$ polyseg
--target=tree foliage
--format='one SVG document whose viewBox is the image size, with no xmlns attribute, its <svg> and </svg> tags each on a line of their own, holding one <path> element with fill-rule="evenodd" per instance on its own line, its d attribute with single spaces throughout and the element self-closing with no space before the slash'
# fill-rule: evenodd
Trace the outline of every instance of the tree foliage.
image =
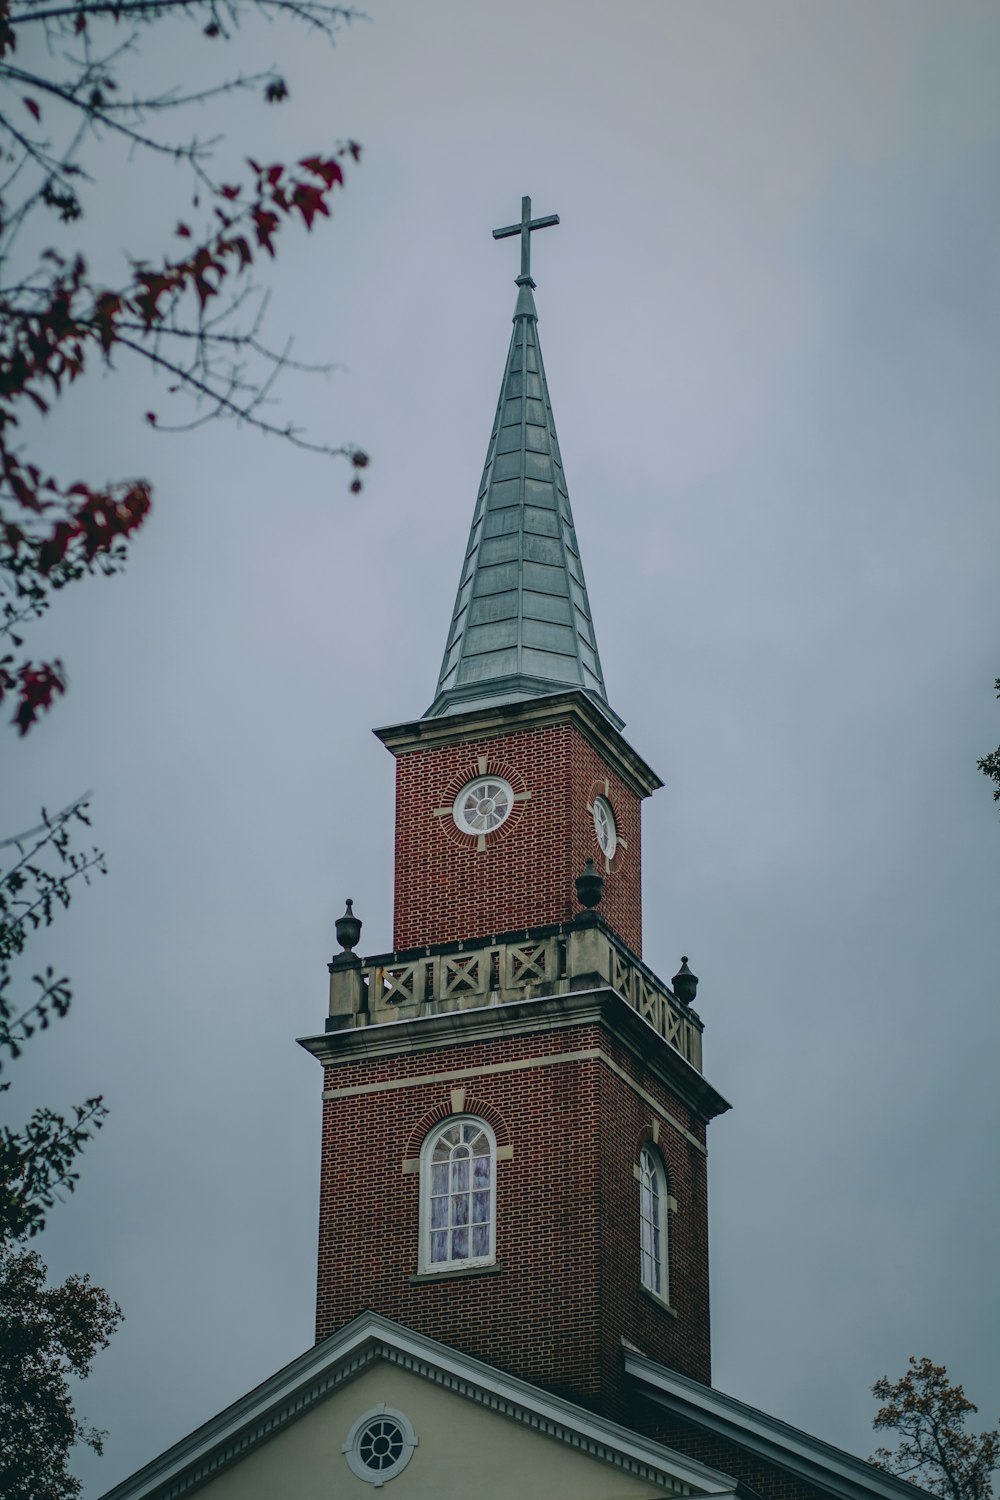
<svg viewBox="0 0 1000 1500">
<path fill-rule="evenodd" d="M 57 471 L 51 427 L 84 375 L 145 369 L 158 378 L 172 414 L 165 418 L 159 397 L 143 419 L 154 431 L 187 430 L 221 418 L 312 451 L 348 459 L 355 493 L 368 458 L 357 446 L 320 443 L 272 413 L 275 383 L 286 370 L 309 368 L 291 358 L 291 339 L 269 340 L 265 294 L 255 280 L 293 225 L 309 230 L 331 214 L 333 199 L 359 155 L 357 144 L 328 142 L 291 164 L 243 158 L 240 165 L 216 172 L 213 140 L 172 124 L 193 108 L 252 91 L 270 106 L 288 97 L 287 82 L 272 67 L 249 75 L 228 70 L 218 51 L 251 19 L 295 24 L 330 40 L 351 8 L 317 0 L 0 0 L 0 701 L 13 705 L 11 722 L 23 736 L 67 689 L 62 657 L 37 658 L 25 644 L 30 628 L 69 584 L 120 571 L 153 503 L 153 485 L 146 477 Z M 52 1500 L 80 1493 L 67 1467 L 72 1446 L 81 1440 L 100 1451 L 102 1436 L 75 1415 L 68 1377 L 84 1377 L 122 1315 L 106 1293 L 81 1276 L 49 1288 L 41 1259 L 24 1244 L 43 1229 L 52 1206 L 75 1187 L 79 1154 L 106 1115 L 97 1096 L 66 1112 L 37 1107 L 19 1128 L 0 1124 L 0 1493 L 8 1500 Z M 0 843 L 0 1094 L 7 1103 L 9 1065 L 72 1001 L 69 979 L 44 966 L 18 988 L 28 942 L 70 903 L 78 884 L 105 870 L 101 852 L 77 847 L 77 835 L 89 823 L 84 800 Z M 123 173 L 137 170 L 144 185 L 158 161 L 182 168 L 182 199 L 165 227 L 167 247 L 149 251 L 150 224 L 134 215 L 126 227 L 140 242 L 122 262 L 118 245 L 105 237 L 106 265 L 84 251 L 83 226 L 109 176 L 124 197 Z M 221 63 L 212 81 L 187 91 L 171 78 L 150 85 L 158 67 L 187 67 L 193 41 Z M 186 28 L 188 45 L 183 55 L 162 43 L 171 28 Z"/>
<path fill-rule="evenodd" d="M 965 1395 L 962 1385 L 951 1385 L 945 1365 L 935 1365 L 928 1357 L 910 1357 L 908 1372 L 894 1383 L 883 1377 L 873 1385 L 873 1394 L 882 1404 L 873 1421 L 874 1430 L 895 1432 L 899 1440 L 894 1448 L 879 1447 L 870 1461 L 948 1500 L 992 1500 L 992 1475 L 1000 1463 L 1000 1426 L 978 1434 L 966 1433 L 966 1417 L 978 1409 Z"/>
<path fill-rule="evenodd" d="M 87 803 L 78 801 L 51 818 L 43 813 L 41 825 L 4 842 L 3 850 L 12 856 L 0 870 L 0 1095 L 10 1090 L 10 1080 L 3 1076 L 11 1061 L 19 1057 L 31 1039 L 68 1011 L 72 997 L 69 979 L 47 967 L 32 976 L 27 994 L 18 991 L 15 960 L 22 957 L 32 935 L 51 924 L 57 912 L 69 906 L 75 885 L 105 871 L 103 855 L 96 849 L 75 849 L 73 837 L 79 825 L 89 827 Z M 105 1112 L 101 1099 L 96 1096 L 73 1108 L 70 1118 L 46 1107 L 36 1109 L 20 1131 L 0 1124 L 0 1247 L 36 1235 L 44 1228 L 47 1213 L 61 1195 L 72 1191 L 77 1179 L 74 1162 L 88 1139 L 102 1124 Z"/>
<path fill-rule="evenodd" d="M 74 1444 L 82 1441 L 100 1453 L 105 1434 L 80 1422 L 73 1407 L 66 1376 L 86 1377 L 95 1353 L 106 1345 L 121 1317 L 120 1308 L 86 1276 L 70 1276 L 61 1286 L 47 1287 L 45 1268 L 36 1252 L 16 1249 L 0 1245 L 0 1492 L 6 1500 L 65 1500 L 80 1493 L 80 1482 L 68 1471 L 67 1457 Z"/>
<path fill-rule="evenodd" d="M 128 71 L 151 27 L 171 21 L 191 28 L 204 48 L 217 48 L 252 14 L 298 24 L 329 38 L 352 11 L 321 0 L 92 0 L 0 0 L 0 700 L 13 699 L 13 721 L 23 735 L 67 688 L 63 659 L 36 660 L 24 650 L 24 630 L 46 610 L 54 593 L 89 573 L 117 571 L 151 508 L 153 487 L 146 478 L 53 474 L 37 423 L 84 374 L 138 360 L 164 380 L 165 394 L 190 404 L 177 421 L 150 409 L 144 419 L 156 430 L 186 428 L 225 418 L 318 452 L 348 457 L 356 492 L 367 457 L 359 448 L 312 441 L 293 424 L 271 416 L 270 403 L 276 378 L 292 365 L 288 342 L 274 346 L 264 337 L 264 300 L 252 277 L 293 221 L 308 229 L 331 213 L 331 196 L 343 185 L 345 165 L 360 158 L 356 143 L 328 146 L 290 165 L 247 160 L 232 178 L 214 175 L 213 142 L 165 128 L 163 121 L 232 93 L 255 91 L 269 104 L 287 98 L 287 84 L 273 69 L 247 76 L 222 72 L 214 82 L 189 92 L 175 86 L 128 88 Z M 74 228 L 87 212 L 99 174 L 93 163 L 116 140 L 141 160 L 162 159 L 187 168 L 190 196 L 177 217 L 170 250 L 155 257 L 134 255 L 124 280 L 101 275 L 74 245 Z"/>
<path fill-rule="evenodd" d="M 68 1377 L 86 1377 L 94 1354 L 106 1345 L 122 1313 L 106 1292 L 85 1277 L 71 1276 L 60 1286 L 46 1286 L 46 1269 L 39 1256 L 22 1243 L 42 1231 L 50 1208 L 76 1186 L 78 1155 L 106 1115 L 101 1098 L 92 1098 L 73 1108 L 68 1117 L 48 1107 L 37 1107 L 20 1129 L 0 1124 L 0 1494 L 7 1500 L 64 1500 L 79 1493 L 80 1485 L 67 1469 L 71 1450 L 80 1441 L 101 1452 L 103 1434 L 76 1418 Z M 33 976 L 26 994 L 17 991 L 18 966 L 33 935 L 49 926 L 58 912 L 69 905 L 76 885 L 105 869 L 99 850 L 75 848 L 74 833 L 89 825 L 86 802 L 79 802 L 2 844 L 9 856 L 0 872 L 0 1096 L 10 1091 L 10 1079 L 2 1075 L 53 1018 L 65 1015 L 71 1000 L 70 981 L 48 968 Z"/>
<path fill-rule="evenodd" d="M 984 775 L 994 783 L 993 800 L 1000 801 L 1000 745 L 996 750 L 978 760 L 977 765 Z M 1000 698 L 1000 678 L 996 678 L 994 685 L 997 697 Z"/>
</svg>

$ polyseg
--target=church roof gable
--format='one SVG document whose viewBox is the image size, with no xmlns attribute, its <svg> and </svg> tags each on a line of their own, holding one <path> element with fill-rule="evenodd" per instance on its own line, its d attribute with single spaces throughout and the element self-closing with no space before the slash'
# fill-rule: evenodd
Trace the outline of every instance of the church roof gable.
<svg viewBox="0 0 1000 1500">
<path fill-rule="evenodd" d="M 389 1362 L 513 1421 L 657 1487 L 662 1494 L 677 1496 L 711 1496 L 726 1500 L 735 1494 L 735 1482 L 728 1476 L 560 1398 L 368 1311 L 304 1354 L 106 1494 L 102 1500 L 179 1500 L 209 1483 L 297 1421 L 378 1360 Z"/>
</svg>

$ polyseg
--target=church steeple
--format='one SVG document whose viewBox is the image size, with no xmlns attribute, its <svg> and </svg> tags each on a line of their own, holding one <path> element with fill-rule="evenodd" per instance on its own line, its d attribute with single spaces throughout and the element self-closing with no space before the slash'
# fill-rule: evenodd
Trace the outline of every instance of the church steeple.
<svg viewBox="0 0 1000 1500">
<path fill-rule="evenodd" d="M 623 1381 L 622 1342 L 698 1381 L 710 1378 L 705 1124 L 728 1106 L 701 1074 L 701 1022 L 691 1007 L 695 983 L 684 965 L 675 993 L 645 964 L 642 946 L 642 803 L 662 782 L 626 741 L 607 701 L 538 344 L 529 236 L 556 218 L 533 220 L 524 198 L 521 223 L 493 233 L 521 236 L 521 263 L 513 335 L 438 694 L 425 716 L 375 730 L 396 761 L 394 920 L 391 950 L 361 957 L 353 920 L 337 924 L 344 951 L 330 963 L 330 1011 L 323 1035 L 303 1040 L 326 1068 L 317 1331 L 322 1338 L 367 1308 L 618 1419 L 630 1410 Z"/>
<path fill-rule="evenodd" d="M 530 264 L 530 232 L 559 222 L 556 214 L 532 221 L 529 197 L 524 197 L 520 223 L 494 231 L 494 238 L 521 235 L 521 265 L 512 334 L 497 408 L 436 693 L 425 719 L 577 689 L 586 693 L 619 729 L 622 723 L 608 702 L 539 343 Z"/>
</svg>

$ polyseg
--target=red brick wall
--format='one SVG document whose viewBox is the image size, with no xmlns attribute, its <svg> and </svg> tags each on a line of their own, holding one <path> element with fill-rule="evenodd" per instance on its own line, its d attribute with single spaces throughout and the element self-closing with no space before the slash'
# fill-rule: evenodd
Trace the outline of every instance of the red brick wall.
<svg viewBox="0 0 1000 1500">
<path fill-rule="evenodd" d="M 601 1208 L 604 1221 L 601 1239 L 601 1341 L 611 1368 L 604 1409 L 630 1424 L 629 1408 L 616 1406 L 619 1385 L 620 1341 L 622 1336 L 650 1357 L 707 1384 L 711 1381 L 707 1185 L 704 1124 L 624 1050 L 607 1038 L 603 1049 L 646 1093 L 659 1101 L 699 1145 L 660 1119 L 646 1102 L 606 1067 L 599 1071 L 597 1109 L 603 1141 Z M 653 1118 L 659 1122 L 655 1146 L 666 1169 L 668 1194 L 678 1205 L 667 1212 L 669 1300 L 677 1318 L 663 1311 L 656 1299 L 639 1289 L 639 1186 L 633 1172 L 642 1145 L 653 1140 Z M 626 1275 L 620 1273 L 619 1262 L 623 1260 Z"/>
<path fill-rule="evenodd" d="M 394 948 L 401 949 L 551 924 L 571 919 L 578 909 L 573 881 L 589 855 L 603 868 L 588 802 L 596 785 L 606 783 L 621 837 L 625 843 L 608 874 L 601 914 L 632 950 L 641 956 L 640 801 L 573 725 L 559 723 L 459 745 L 423 749 L 401 754 L 397 761 L 396 847 Z M 479 774 L 481 756 L 489 772 L 504 776 L 517 792 L 528 791 L 531 799 L 515 802 L 513 814 L 478 849 L 476 840 L 459 832 L 449 811 L 461 787 Z"/>
<path fill-rule="evenodd" d="M 568 1031 L 512 1036 L 381 1060 L 360 1060 L 326 1068 L 327 1089 L 415 1082 L 324 1101 L 317 1334 L 321 1339 L 368 1307 L 497 1366 L 621 1418 L 625 1413 L 620 1341 L 623 1334 L 650 1355 L 701 1381 L 710 1378 L 704 1156 L 664 1122 L 658 1136 L 679 1210 L 671 1216 L 673 1317 L 639 1288 L 638 1186 L 632 1169 L 654 1112 L 633 1087 L 598 1058 L 573 1057 L 568 1061 L 491 1073 L 482 1068 L 599 1048 L 683 1124 L 688 1112 L 596 1023 Z M 484 1112 L 514 1157 L 497 1165 L 497 1272 L 410 1284 L 418 1264 L 419 1175 L 402 1171 L 429 1122 L 450 1112 L 450 1090 L 465 1086 L 467 1112 Z M 462 1069 L 478 1070 L 465 1078 L 452 1077 Z"/>
</svg>

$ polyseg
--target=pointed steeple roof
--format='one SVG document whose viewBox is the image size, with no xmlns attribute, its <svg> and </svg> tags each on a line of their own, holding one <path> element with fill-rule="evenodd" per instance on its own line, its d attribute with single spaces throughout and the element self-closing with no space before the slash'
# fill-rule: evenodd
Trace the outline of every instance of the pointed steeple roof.
<svg viewBox="0 0 1000 1500">
<path fill-rule="evenodd" d="M 527 231 L 559 219 L 530 222 L 530 200 L 524 200 L 521 224 L 495 234 L 522 233 L 522 265 L 510 347 L 435 699 L 424 718 L 575 689 L 586 692 L 619 729 L 623 725 L 608 703 L 537 333 L 537 317 L 526 253 Z"/>
</svg>

